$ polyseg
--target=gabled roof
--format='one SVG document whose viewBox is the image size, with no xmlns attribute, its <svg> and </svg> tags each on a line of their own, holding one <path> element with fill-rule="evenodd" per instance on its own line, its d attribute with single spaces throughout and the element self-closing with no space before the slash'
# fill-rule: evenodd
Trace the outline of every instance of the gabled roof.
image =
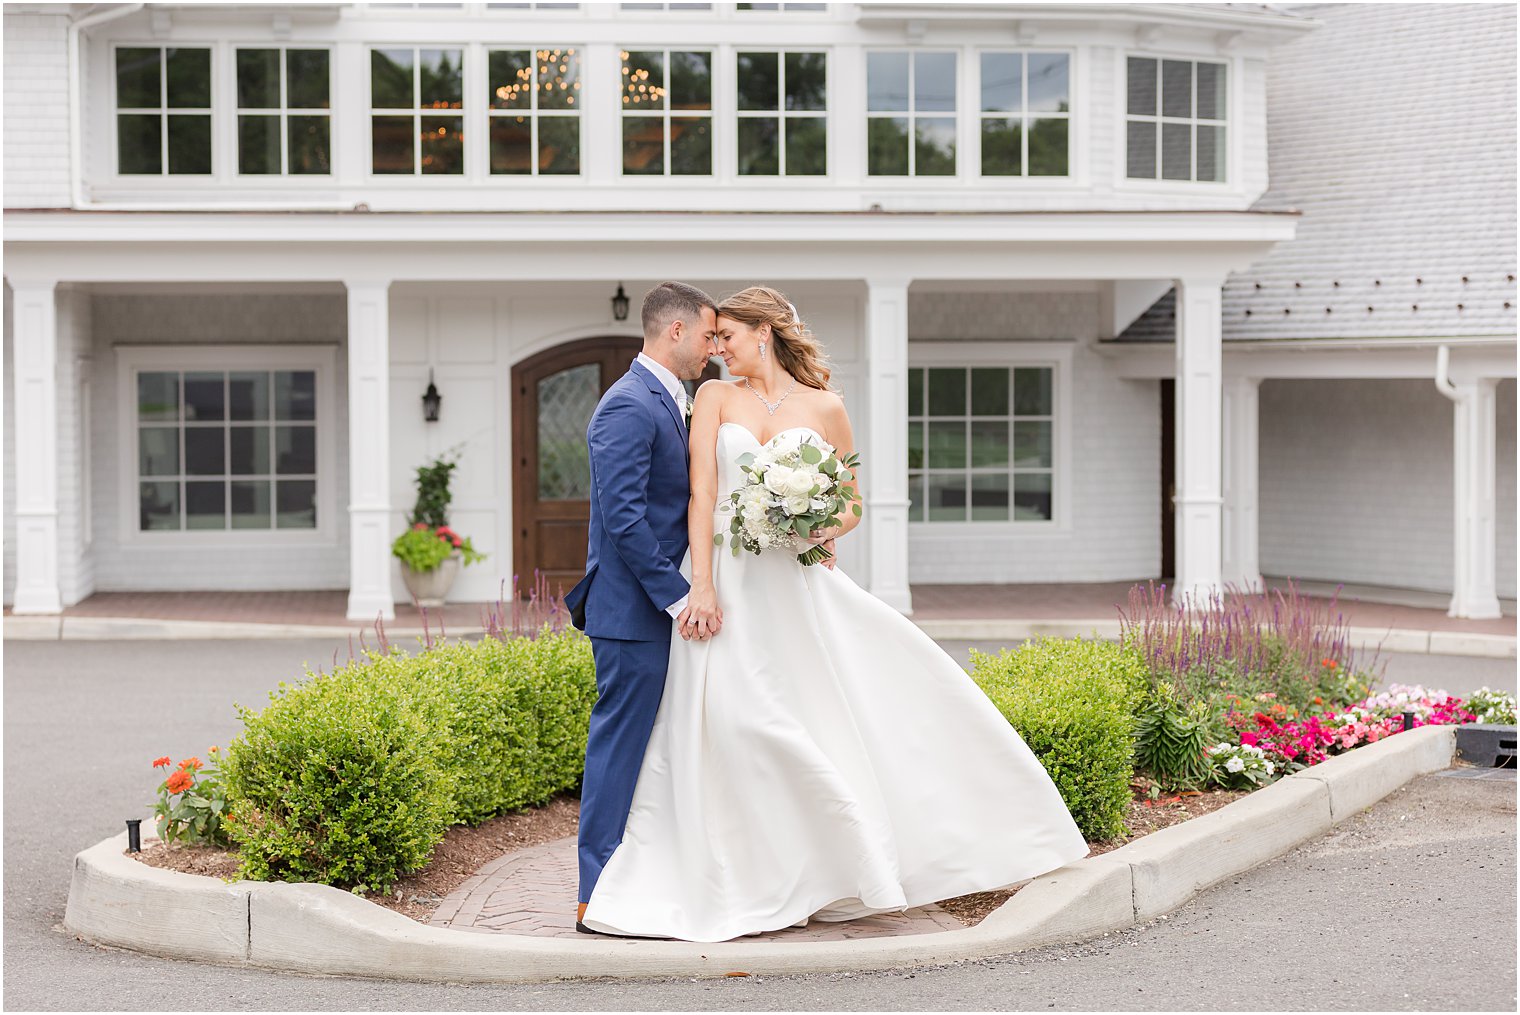
<svg viewBox="0 0 1520 1015">
<path fill-rule="evenodd" d="M 1516 327 L 1516 7 L 1508 4 L 1301 4 L 1284 6 L 1323 23 L 1318 30 L 1274 48 L 1268 68 L 1269 189 L 1253 208 L 1303 212 L 1295 239 L 1279 245 L 1248 271 L 1230 276 L 1223 293 L 1224 339 L 1259 339 L 1514 335 Z M 1122 339 L 1171 339 L 1175 331 L 1170 292 L 1124 332 Z"/>
</svg>

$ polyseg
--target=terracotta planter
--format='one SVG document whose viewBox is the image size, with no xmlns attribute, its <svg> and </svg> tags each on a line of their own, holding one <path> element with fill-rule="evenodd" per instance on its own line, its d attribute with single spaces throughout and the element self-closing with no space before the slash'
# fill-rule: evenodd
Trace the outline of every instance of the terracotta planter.
<svg viewBox="0 0 1520 1015">
<path fill-rule="evenodd" d="M 460 571 L 462 554 L 457 550 L 431 571 L 414 571 L 405 561 L 401 562 L 402 573 L 405 586 L 421 607 L 443 607 L 447 594 Z"/>
</svg>

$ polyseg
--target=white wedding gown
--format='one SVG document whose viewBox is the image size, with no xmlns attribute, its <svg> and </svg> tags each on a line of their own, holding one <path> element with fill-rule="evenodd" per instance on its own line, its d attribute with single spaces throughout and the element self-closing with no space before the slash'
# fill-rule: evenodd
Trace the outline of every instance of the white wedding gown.
<svg viewBox="0 0 1520 1015">
<path fill-rule="evenodd" d="M 842 570 L 800 565 L 790 551 L 733 555 L 726 545 L 713 552 L 713 575 L 724 621 L 719 633 L 705 642 L 673 636 L 666 684 L 640 771 L 624 836 L 600 875 L 582 921 L 594 931 L 710 942 L 786 927 L 810 918 L 835 921 L 911 907 L 1025 880 L 1086 856 L 1089 849 L 1053 783 L 1030 749 L 962 668 L 909 620 L 853 582 Z M 736 423 L 722 423 L 717 438 L 720 502 L 745 479 L 735 459 L 761 446 L 755 435 Z M 727 515 L 715 515 L 715 532 L 727 532 Z"/>
</svg>

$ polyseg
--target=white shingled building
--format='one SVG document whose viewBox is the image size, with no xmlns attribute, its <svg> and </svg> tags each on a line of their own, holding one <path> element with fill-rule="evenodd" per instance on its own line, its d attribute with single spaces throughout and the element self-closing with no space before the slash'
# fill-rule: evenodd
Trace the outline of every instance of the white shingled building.
<svg viewBox="0 0 1520 1015">
<path fill-rule="evenodd" d="M 348 589 L 350 617 L 390 616 L 403 591 L 389 545 L 411 503 L 413 470 L 444 449 L 463 447 L 451 520 L 491 557 L 460 576 L 452 599 L 489 600 L 513 573 L 573 577 L 583 564 L 587 477 L 580 438 L 592 405 L 637 348 L 637 303 L 651 284 L 678 277 L 720 296 L 757 281 L 782 287 L 828 346 L 867 462 L 867 521 L 840 551 L 844 567 L 884 599 L 911 611 L 913 585 L 1171 579 L 1179 592 L 1284 577 L 1449 594 L 1454 616 L 1495 617 L 1515 599 L 1515 9 L 1501 5 L 1019 4 L 465 4 L 7 4 L 4 11 L 5 601 L 17 613 L 53 613 L 100 590 Z M 431 381 L 443 398 L 437 420 L 426 419 L 421 397 Z"/>
</svg>

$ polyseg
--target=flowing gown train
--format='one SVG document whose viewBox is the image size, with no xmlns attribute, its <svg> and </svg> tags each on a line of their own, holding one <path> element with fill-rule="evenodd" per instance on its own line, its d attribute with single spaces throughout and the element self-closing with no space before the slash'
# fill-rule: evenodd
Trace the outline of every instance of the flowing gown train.
<svg viewBox="0 0 1520 1015">
<path fill-rule="evenodd" d="M 843 570 L 801 565 L 790 552 L 731 555 L 726 546 L 714 549 L 713 574 L 724 621 L 719 634 L 704 642 L 673 636 L 667 680 L 638 780 L 625 833 L 598 880 L 584 916 L 586 926 L 609 933 L 711 942 L 786 927 L 808 919 L 845 920 L 1009 885 L 1087 856 L 1087 845 L 1049 776 L 1023 740 L 960 666 L 907 618 L 859 586 Z M 717 434 L 720 501 L 744 480 L 736 459 L 761 445 L 746 427 L 723 422 Z M 715 532 L 727 532 L 727 515 L 715 515 Z"/>
</svg>

